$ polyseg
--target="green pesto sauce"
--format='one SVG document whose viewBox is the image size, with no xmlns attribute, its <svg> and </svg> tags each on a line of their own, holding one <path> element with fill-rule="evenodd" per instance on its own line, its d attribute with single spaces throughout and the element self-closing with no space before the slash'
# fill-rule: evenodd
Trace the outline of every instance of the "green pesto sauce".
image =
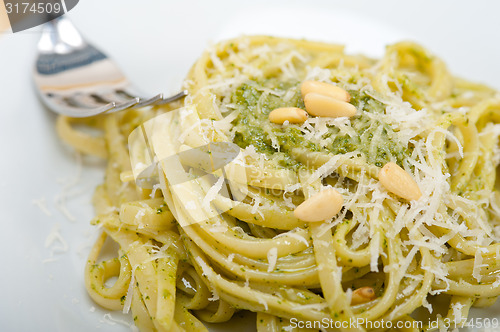
<svg viewBox="0 0 500 332">
<path fill-rule="evenodd" d="M 271 79 L 263 81 L 246 83 L 237 88 L 231 97 L 231 102 L 237 105 L 240 114 L 233 122 L 235 134 L 234 143 L 243 148 L 253 145 L 257 151 L 273 158 L 280 166 L 295 169 L 301 167 L 301 163 L 294 159 L 290 154 L 291 149 L 298 147 L 305 148 L 311 151 L 322 151 L 326 153 L 343 154 L 356 151 L 361 153 L 366 159 L 368 163 L 381 166 L 394 159 L 399 165 L 407 154 L 407 149 L 393 139 L 394 133 L 390 126 L 377 120 L 373 120 L 364 112 L 377 113 L 384 113 L 385 105 L 364 93 L 350 90 L 352 104 L 363 111 L 351 119 L 351 125 L 357 134 L 352 137 L 339 134 L 339 129 L 333 126 L 328 126 L 328 131 L 322 138 L 332 137 L 332 143 L 323 148 L 310 141 L 306 140 L 298 125 L 291 125 L 285 126 L 269 123 L 268 116 L 273 109 L 281 107 L 296 107 L 305 109 L 304 103 L 300 93 L 300 82 L 281 82 Z M 370 143 L 376 132 L 380 134 L 380 142 L 375 153 L 370 153 Z M 294 91 L 293 97 L 286 102 L 280 97 L 290 90 Z M 269 131 L 275 136 L 279 144 L 279 149 L 273 146 Z M 264 93 L 265 88 L 270 89 L 277 94 L 269 93 Z"/>
<path fill-rule="evenodd" d="M 357 91 L 349 91 L 351 98 L 351 102 L 358 110 L 358 114 L 351 119 L 351 125 L 355 130 L 358 135 L 351 137 L 347 135 L 337 135 L 334 140 L 332 145 L 328 150 L 335 154 L 343 154 L 349 152 L 360 151 L 366 158 L 368 163 L 381 167 L 388 162 L 394 159 L 398 164 L 402 165 L 402 161 L 408 156 L 408 149 L 395 139 L 395 134 L 392 128 L 387 124 L 377 119 L 372 120 L 367 113 L 378 113 L 380 114 L 385 112 L 385 105 L 365 93 L 361 93 Z M 370 143 L 377 132 L 381 135 L 375 153 L 370 153 Z M 338 133 L 338 128 L 332 128 L 329 130 Z M 363 112 L 359 112 L 360 108 Z"/>
</svg>

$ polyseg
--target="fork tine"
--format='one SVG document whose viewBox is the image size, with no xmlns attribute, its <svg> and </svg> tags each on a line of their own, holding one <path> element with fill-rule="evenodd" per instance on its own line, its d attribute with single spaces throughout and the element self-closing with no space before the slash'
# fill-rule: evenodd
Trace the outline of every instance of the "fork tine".
<svg viewBox="0 0 500 332">
<path fill-rule="evenodd" d="M 186 90 L 184 90 L 172 96 L 167 98 L 163 98 L 163 93 L 162 95 L 162 99 L 155 103 L 156 105 L 160 105 L 172 102 L 179 99 L 184 97 L 188 95 L 188 91 Z"/>
<path fill-rule="evenodd" d="M 103 113 L 109 112 L 113 110 L 115 108 L 116 104 L 115 102 L 112 102 L 108 104 L 101 107 L 85 110 L 80 109 L 78 110 L 80 117 L 84 117 L 93 116 Z M 80 114 L 81 112 L 81 116 Z"/>
<path fill-rule="evenodd" d="M 116 107 L 116 103 L 114 102 L 112 102 L 108 104 L 99 108 L 99 110 L 102 114 L 102 112 L 107 112 L 112 109 Z M 96 114 L 98 114 L 97 112 Z"/>
<path fill-rule="evenodd" d="M 116 103 L 113 102 L 106 105 L 100 107 L 92 108 L 83 108 L 81 107 L 68 105 L 64 107 L 60 107 L 59 112 L 66 115 L 73 117 L 79 118 L 88 117 L 94 116 L 99 114 L 109 112 L 115 107 Z"/>
<path fill-rule="evenodd" d="M 144 100 L 140 99 L 142 100 L 136 105 L 133 107 L 144 107 L 150 105 L 160 105 L 168 103 L 179 99 L 187 95 L 189 91 L 185 90 L 184 90 L 179 93 L 173 96 L 167 97 L 169 98 L 164 98 L 164 94 L 162 93 L 159 94 L 151 98 Z"/>
<path fill-rule="evenodd" d="M 136 105 L 133 107 L 142 107 L 157 103 L 158 101 L 163 99 L 163 94 L 161 93 L 151 98 L 142 100 Z"/>
<path fill-rule="evenodd" d="M 113 112 L 123 110 L 134 106 L 140 102 L 140 98 L 138 97 L 135 98 L 129 101 L 121 103 L 117 103 L 113 109 L 107 112 Z"/>
</svg>

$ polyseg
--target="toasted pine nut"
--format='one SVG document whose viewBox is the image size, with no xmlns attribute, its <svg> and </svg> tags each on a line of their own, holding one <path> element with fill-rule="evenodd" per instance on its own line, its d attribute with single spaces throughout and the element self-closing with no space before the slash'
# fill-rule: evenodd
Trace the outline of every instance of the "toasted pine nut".
<svg viewBox="0 0 500 332">
<path fill-rule="evenodd" d="M 334 217 L 342 208 L 344 201 L 342 196 L 336 189 L 330 188 L 317 193 L 300 204 L 294 211 L 294 216 L 301 220 L 310 222 L 323 221 Z"/>
<path fill-rule="evenodd" d="M 300 108 L 292 107 L 286 107 L 280 108 L 275 109 L 269 113 L 269 120 L 274 123 L 282 124 L 286 121 L 293 123 L 303 123 L 308 117 L 308 113 Z"/>
<path fill-rule="evenodd" d="M 406 171 L 396 164 L 392 162 L 389 162 L 381 169 L 378 175 L 380 183 L 390 192 L 396 195 L 409 201 L 414 200 L 418 200 L 422 195 L 420 190 L 417 184 L 411 176 Z"/>
<path fill-rule="evenodd" d="M 355 115 L 357 110 L 355 106 L 344 101 L 341 101 L 331 97 L 316 93 L 312 92 L 307 94 L 304 98 L 304 102 L 308 113 L 315 116 L 330 117 L 350 117 Z"/>
<path fill-rule="evenodd" d="M 301 91 L 303 98 L 309 93 L 316 93 L 331 97 L 342 101 L 349 102 L 351 98 L 350 94 L 345 90 L 332 84 L 315 81 L 304 81 L 301 86 Z"/>
<path fill-rule="evenodd" d="M 351 305 L 353 305 L 365 303 L 375 299 L 375 292 L 373 288 L 371 287 L 362 287 L 353 291 L 351 299 Z"/>
</svg>

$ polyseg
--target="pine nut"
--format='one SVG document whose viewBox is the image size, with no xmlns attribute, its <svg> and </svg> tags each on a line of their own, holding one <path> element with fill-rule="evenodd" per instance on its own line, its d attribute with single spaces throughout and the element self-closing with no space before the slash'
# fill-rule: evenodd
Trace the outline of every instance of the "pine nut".
<svg viewBox="0 0 500 332">
<path fill-rule="evenodd" d="M 304 102 L 308 113 L 315 116 L 330 117 L 350 117 L 355 115 L 357 110 L 355 106 L 344 101 L 341 101 L 328 96 L 312 92 L 307 94 L 304 98 Z"/>
<path fill-rule="evenodd" d="M 351 299 L 351 305 L 355 305 L 365 303 L 375 299 L 375 292 L 373 288 L 371 287 L 362 287 L 353 291 Z"/>
<path fill-rule="evenodd" d="M 294 211 L 294 216 L 299 219 L 304 221 L 311 222 L 323 221 L 334 217 L 342 208 L 344 201 L 342 196 L 337 190 L 330 188 L 317 193 L 306 200 L 297 207 Z"/>
<path fill-rule="evenodd" d="M 390 192 L 396 195 L 409 201 L 414 200 L 418 200 L 422 195 L 420 190 L 417 184 L 411 176 L 406 171 L 396 164 L 392 162 L 389 162 L 381 169 L 378 176 L 381 184 Z"/>
<path fill-rule="evenodd" d="M 308 116 L 307 112 L 299 108 L 293 107 L 287 107 L 283 108 L 279 108 L 275 109 L 269 113 L 269 120 L 274 123 L 279 124 L 283 124 L 286 120 L 290 123 L 302 123 L 307 120 Z"/>
<path fill-rule="evenodd" d="M 301 86 L 301 91 L 303 98 L 309 93 L 316 93 L 331 97 L 342 101 L 349 102 L 351 98 L 350 94 L 345 90 L 332 84 L 315 81 L 304 81 Z"/>
</svg>

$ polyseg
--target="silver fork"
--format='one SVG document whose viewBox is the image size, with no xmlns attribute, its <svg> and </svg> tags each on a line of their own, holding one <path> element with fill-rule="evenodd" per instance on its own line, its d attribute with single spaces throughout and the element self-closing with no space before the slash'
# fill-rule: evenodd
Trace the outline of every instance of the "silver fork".
<svg viewBox="0 0 500 332">
<path fill-rule="evenodd" d="M 86 117 L 108 112 L 115 112 L 129 108 L 163 104 L 177 100 L 189 94 L 186 90 L 172 96 L 165 98 L 163 94 L 159 94 L 153 97 L 146 97 L 132 85 L 118 67 L 108 56 L 86 41 L 68 19 L 63 16 L 49 22 L 44 25 L 41 38 L 38 45 L 38 54 L 34 70 L 34 79 L 36 87 L 44 103 L 54 112 L 73 117 Z"/>
</svg>

